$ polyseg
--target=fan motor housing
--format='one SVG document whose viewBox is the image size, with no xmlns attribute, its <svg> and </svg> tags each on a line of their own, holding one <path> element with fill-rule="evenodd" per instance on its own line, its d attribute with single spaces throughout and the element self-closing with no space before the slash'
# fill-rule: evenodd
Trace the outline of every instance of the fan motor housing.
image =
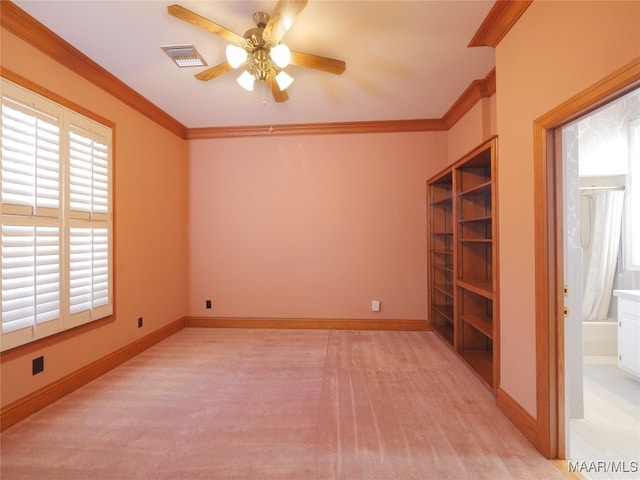
<svg viewBox="0 0 640 480">
<path fill-rule="evenodd" d="M 245 32 L 244 37 L 247 41 L 246 49 L 252 58 L 252 64 L 251 72 L 255 75 L 257 80 L 262 81 L 266 81 L 272 68 L 269 56 L 271 46 L 263 39 L 263 32 L 266 25 L 270 18 L 268 14 L 264 12 L 256 12 L 252 17 L 257 26 L 250 29 Z"/>
<path fill-rule="evenodd" d="M 254 22 L 257 26 L 258 27 L 264 29 L 268 22 L 270 17 L 267 13 L 263 12 L 257 12 L 253 14 L 253 18 Z"/>
</svg>

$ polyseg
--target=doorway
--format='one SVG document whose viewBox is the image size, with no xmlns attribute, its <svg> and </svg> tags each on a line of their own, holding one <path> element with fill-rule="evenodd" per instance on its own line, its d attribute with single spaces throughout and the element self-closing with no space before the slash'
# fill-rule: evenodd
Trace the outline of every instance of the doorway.
<svg viewBox="0 0 640 480">
<path fill-rule="evenodd" d="M 564 325 L 565 442 L 568 458 L 573 466 L 580 465 L 582 474 L 590 478 L 637 478 L 640 447 L 640 375 L 631 373 L 618 361 L 622 349 L 618 348 L 618 304 L 616 296 L 620 291 L 640 293 L 640 272 L 632 262 L 634 245 L 639 243 L 632 230 L 637 222 L 639 193 L 637 178 L 640 174 L 640 89 L 636 89 L 555 130 L 557 142 L 561 146 L 563 205 L 563 262 L 566 307 Z M 632 356 L 638 356 L 640 342 L 636 342 Z"/>
<path fill-rule="evenodd" d="M 534 221 L 535 248 L 536 360 L 536 446 L 542 454 L 552 459 L 567 459 L 569 446 L 566 440 L 567 429 L 565 371 L 565 325 L 564 320 L 565 298 L 564 291 L 565 277 L 563 269 L 564 262 L 563 189 L 562 155 L 558 132 L 562 127 L 637 88 L 640 84 L 640 58 L 637 58 L 534 121 L 534 202 L 536 206 Z"/>
</svg>

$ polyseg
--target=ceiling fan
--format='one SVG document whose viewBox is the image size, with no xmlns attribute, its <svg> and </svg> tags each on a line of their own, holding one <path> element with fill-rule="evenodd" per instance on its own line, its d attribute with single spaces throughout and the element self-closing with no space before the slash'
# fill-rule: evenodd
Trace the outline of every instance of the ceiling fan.
<svg viewBox="0 0 640 480">
<path fill-rule="evenodd" d="M 280 0 L 271 16 L 263 12 L 257 12 L 252 16 L 257 27 L 249 29 L 243 37 L 179 5 L 172 5 L 167 8 L 169 14 L 218 35 L 231 43 L 226 50 L 226 61 L 194 75 L 198 80 L 207 81 L 217 77 L 237 68 L 244 67 L 244 72 L 236 79 L 242 87 L 248 90 L 253 90 L 254 80 L 267 83 L 276 102 L 283 102 L 289 99 L 286 89 L 294 79 L 283 70 L 289 65 L 293 65 L 311 68 L 335 74 L 343 73 L 346 66 L 344 61 L 307 53 L 290 51 L 288 47 L 279 42 L 292 25 L 296 18 L 306 5 L 308 0 Z"/>
</svg>

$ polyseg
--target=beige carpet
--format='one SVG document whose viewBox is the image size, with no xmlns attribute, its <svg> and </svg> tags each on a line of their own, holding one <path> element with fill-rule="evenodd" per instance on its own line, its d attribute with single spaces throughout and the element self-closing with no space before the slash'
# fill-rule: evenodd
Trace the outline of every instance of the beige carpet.
<svg viewBox="0 0 640 480">
<path fill-rule="evenodd" d="M 565 479 L 563 472 L 541 456 L 497 409 L 491 395 L 432 332 L 203 329 L 187 328 L 86 386 L 4 432 L 1 437 L 1 480 L 86 480 L 295 479 L 396 480 L 423 479 Z"/>
</svg>

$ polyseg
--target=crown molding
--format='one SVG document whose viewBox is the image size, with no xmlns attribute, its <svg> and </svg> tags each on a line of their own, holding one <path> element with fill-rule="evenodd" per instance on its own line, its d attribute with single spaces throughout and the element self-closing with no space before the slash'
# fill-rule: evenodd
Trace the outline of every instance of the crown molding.
<svg viewBox="0 0 640 480">
<path fill-rule="evenodd" d="M 71 70 L 168 130 L 182 138 L 186 136 L 186 127 L 92 60 L 10 1 L 2 0 L 0 4 L 0 25 L 7 30 Z"/>
<path fill-rule="evenodd" d="M 413 120 L 368 121 L 356 122 L 343 122 L 269 125 L 220 127 L 191 128 L 187 130 L 187 139 L 200 139 L 277 136 L 306 135 L 356 134 L 379 133 L 409 132 L 442 131 L 447 129 L 445 123 L 442 119 L 417 119 Z"/>
<path fill-rule="evenodd" d="M 270 125 L 218 127 L 189 128 L 185 138 L 190 140 L 199 139 L 209 139 L 255 137 L 304 135 L 351 134 L 386 133 L 411 132 L 445 131 L 451 128 L 483 98 L 489 97 L 496 93 L 496 75 L 494 67 L 483 80 L 474 80 L 451 107 L 444 117 L 437 119 L 419 119 L 379 121 L 344 122 Z"/>
<path fill-rule="evenodd" d="M 484 79 L 480 80 L 474 80 L 456 101 L 442 118 L 447 130 L 451 128 L 483 98 L 491 97 L 496 91 L 496 76 L 494 67 Z"/>
<path fill-rule="evenodd" d="M 80 104 L 73 102 L 65 97 L 58 94 L 31 80 L 16 73 L 0 64 L 0 77 L 21 86 L 50 100 L 96 121 L 97 122 L 109 127 L 114 130 L 117 124 L 109 119 L 102 116 Z"/>
<path fill-rule="evenodd" d="M 102 67 L 8 0 L 0 0 L 0 25 L 26 42 L 158 124 L 183 139 L 204 139 L 306 135 L 390 133 L 409 132 L 447 131 L 458 121 L 482 98 L 495 94 L 495 70 L 491 71 L 483 80 L 474 80 L 442 118 L 377 121 L 367 121 L 220 127 L 188 128 L 166 113 Z M 496 25 L 504 23 L 502 18 L 514 18 L 512 25 L 527 7 L 531 1 L 507 1 L 499 0 L 496 4 L 483 24 Z M 500 17 L 488 22 L 493 12 L 500 11 Z M 521 10 L 516 18 L 516 5 Z"/>
<path fill-rule="evenodd" d="M 501 40 L 516 23 L 520 17 L 530 5 L 533 0 L 497 0 L 493 7 L 473 37 L 468 46 L 471 47 L 486 46 L 495 48 Z"/>
</svg>

